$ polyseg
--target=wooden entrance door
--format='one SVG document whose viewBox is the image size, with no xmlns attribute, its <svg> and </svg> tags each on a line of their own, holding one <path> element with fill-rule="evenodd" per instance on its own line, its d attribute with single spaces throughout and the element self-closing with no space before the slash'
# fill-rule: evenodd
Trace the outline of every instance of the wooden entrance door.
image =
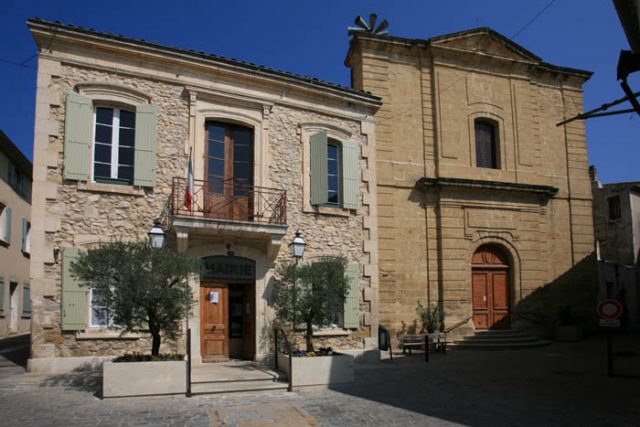
<svg viewBox="0 0 640 427">
<path fill-rule="evenodd" d="M 500 249 L 494 246 L 481 246 L 474 255 L 472 261 L 472 286 L 473 320 L 476 329 L 508 329 L 510 325 L 509 269 L 506 258 Z"/>
<path fill-rule="evenodd" d="M 200 337 L 201 350 L 201 354 L 203 361 L 212 361 L 225 360 L 229 358 L 228 333 L 228 289 L 227 285 L 210 284 L 200 288 L 200 313 L 201 333 Z"/>
<path fill-rule="evenodd" d="M 216 122 L 206 122 L 206 149 L 205 174 L 207 182 L 205 194 L 205 213 L 211 218 L 250 221 L 253 211 L 253 129 Z"/>
</svg>

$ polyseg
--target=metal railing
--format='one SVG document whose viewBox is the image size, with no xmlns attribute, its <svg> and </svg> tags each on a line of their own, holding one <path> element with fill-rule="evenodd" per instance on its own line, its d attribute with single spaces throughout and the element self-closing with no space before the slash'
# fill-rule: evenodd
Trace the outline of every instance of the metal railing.
<svg viewBox="0 0 640 427">
<path fill-rule="evenodd" d="M 280 333 L 284 339 L 284 349 L 289 357 L 288 358 L 288 386 L 287 391 L 290 392 L 292 391 L 292 383 L 293 375 L 292 368 L 293 364 L 292 361 L 293 359 L 292 348 L 286 334 L 282 328 L 277 328 L 277 326 L 274 330 L 274 349 L 275 361 L 275 369 L 278 370 L 278 356 L 280 351 L 279 346 L 279 342 L 278 338 Z"/>
<path fill-rule="evenodd" d="M 190 203 L 185 198 L 187 187 L 187 178 L 173 178 L 171 196 L 163 219 L 169 217 L 184 217 L 225 220 L 269 224 L 286 225 L 286 190 L 254 186 L 234 179 L 215 181 L 194 180 L 194 188 Z"/>
</svg>

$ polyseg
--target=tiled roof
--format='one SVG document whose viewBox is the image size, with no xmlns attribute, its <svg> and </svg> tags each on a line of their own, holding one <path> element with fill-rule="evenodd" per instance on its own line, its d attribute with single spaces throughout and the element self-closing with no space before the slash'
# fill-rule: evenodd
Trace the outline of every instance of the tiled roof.
<svg viewBox="0 0 640 427">
<path fill-rule="evenodd" d="M 58 21 L 52 22 L 37 18 L 27 20 L 28 26 L 45 26 L 55 32 L 62 30 L 75 33 L 79 33 L 110 40 L 135 44 L 139 46 L 158 49 L 168 53 L 174 53 L 185 54 L 197 58 L 238 67 L 243 69 L 260 73 L 268 76 L 291 79 L 303 84 L 337 91 L 342 93 L 356 96 L 377 104 L 381 104 L 381 98 L 364 91 L 357 90 L 344 86 L 324 81 L 312 76 L 305 76 L 283 70 L 274 69 L 263 65 L 226 57 L 212 53 L 163 45 L 154 41 L 129 37 L 108 32 L 103 32 L 90 28 L 62 23 Z"/>
</svg>

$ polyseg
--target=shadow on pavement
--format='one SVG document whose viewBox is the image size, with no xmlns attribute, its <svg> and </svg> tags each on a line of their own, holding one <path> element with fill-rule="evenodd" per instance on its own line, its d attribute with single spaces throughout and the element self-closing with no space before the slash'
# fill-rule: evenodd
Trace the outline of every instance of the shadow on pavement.
<svg viewBox="0 0 640 427">
<path fill-rule="evenodd" d="M 102 373 L 101 369 L 96 370 L 95 366 L 87 363 L 73 370 L 73 372 L 53 375 L 48 377 L 40 383 L 40 387 L 59 387 L 72 388 L 90 393 L 98 398 L 102 398 Z"/>
<path fill-rule="evenodd" d="M 456 423 L 470 426 L 501 425 L 623 425 L 640 421 L 640 396 L 637 392 L 640 380 L 606 376 L 606 351 L 604 337 L 599 336 L 580 343 L 557 343 L 546 347 L 522 350 L 483 351 L 479 350 L 450 350 L 446 355 L 434 353 L 429 363 L 425 363 L 422 354 L 385 360 L 375 365 L 360 365 L 356 371 L 356 381 L 351 384 L 335 385 L 330 389 L 344 395 L 344 405 L 357 404 L 361 398 L 389 406 L 389 412 L 399 408 L 427 416 L 437 422 Z"/>
</svg>

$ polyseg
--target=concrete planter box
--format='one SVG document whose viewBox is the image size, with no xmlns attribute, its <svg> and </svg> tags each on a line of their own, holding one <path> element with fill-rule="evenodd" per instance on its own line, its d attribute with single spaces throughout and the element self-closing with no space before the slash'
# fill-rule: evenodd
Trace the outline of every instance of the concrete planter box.
<svg viewBox="0 0 640 427">
<path fill-rule="evenodd" d="M 354 358 L 352 355 L 340 354 L 335 354 L 332 356 L 310 357 L 292 357 L 292 368 L 293 372 L 292 381 L 292 387 L 319 385 L 327 385 L 352 382 L 354 381 Z M 285 373 L 289 378 L 289 355 L 278 353 L 278 369 Z"/>
<path fill-rule="evenodd" d="M 566 342 L 575 342 L 583 340 L 583 331 L 581 326 L 577 325 L 557 325 L 555 332 L 555 337 L 557 341 Z"/>
<path fill-rule="evenodd" d="M 103 366 L 103 398 L 115 397 L 179 394 L 186 394 L 186 361 L 154 361 L 152 362 L 125 362 L 121 363 L 105 362 Z"/>
</svg>

